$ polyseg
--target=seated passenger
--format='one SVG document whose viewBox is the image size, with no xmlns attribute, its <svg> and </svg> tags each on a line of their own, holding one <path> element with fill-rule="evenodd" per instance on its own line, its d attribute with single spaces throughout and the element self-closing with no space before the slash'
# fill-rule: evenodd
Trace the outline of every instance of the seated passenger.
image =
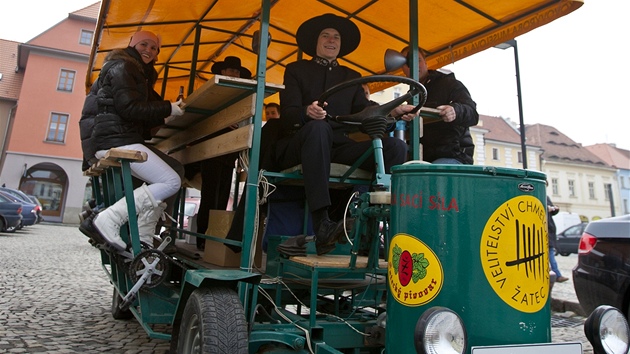
<svg viewBox="0 0 630 354">
<path fill-rule="evenodd" d="M 160 47 L 160 38 L 150 31 L 139 31 L 133 35 L 127 48 L 112 51 L 105 60 L 103 68 L 86 101 L 81 127 L 84 153 L 84 159 L 88 161 L 103 158 L 110 148 L 117 148 L 144 151 L 148 157 L 146 162 L 129 164 L 133 175 L 147 183 L 135 189 L 133 193 L 141 241 L 152 244 L 157 222 L 166 206 L 163 201 L 178 192 L 182 181 L 177 169 L 168 164 L 162 153 L 143 144 L 151 128 L 164 124 L 164 119 L 171 115 L 180 116 L 185 112 L 179 107 L 180 101 L 172 103 L 161 98 L 153 89 L 157 76 L 154 66 Z M 106 209 L 90 218 L 84 220 L 80 227 L 81 231 L 99 243 L 104 242 L 117 251 L 125 251 L 127 246 L 120 236 L 120 228 L 129 218 L 126 199 L 122 198 Z"/>
<path fill-rule="evenodd" d="M 329 216 L 331 201 L 328 182 L 331 162 L 353 165 L 372 145 L 372 141 L 356 142 L 347 136 L 349 128 L 343 124 L 328 120 L 327 115 L 344 115 L 359 112 L 371 104 L 368 100 L 361 85 L 340 91 L 328 98 L 321 108 L 317 100 L 322 93 L 337 84 L 360 77 L 359 73 L 339 63 L 338 58 L 351 53 L 358 47 L 360 40 L 360 30 L 351 20 L 331 14 L 326 14 L 306 20 L 299 28 L 296 35 L 299 48 L 305 53 L 312 56 L 312 60 L 301 60 L 287 65 L 284 75 L 285 89 L 280 92 L 281 117 L 281 139 L 277 141 L 275 151 L 276 161 L 280 169 L 285 169 L 302 163 L 303 174 L 307 201 L 314 225 L 317 254 L 322 255 L 333 250 L 337 241 L 343 234 L 343 221 L 332 221 Z M 386 172 L 394 165 L 401 164 L 406 160 L 407 146 L 401 139 L 383 137 L 383 150 Z M 390 113 L 408 121 L 414 118 L 415 114 L 405 114 L 414 108 L 409 105 L 400 105 Z M 375 171 L 374 159 L 368 159 L 359 168 Z"/>
</svg>

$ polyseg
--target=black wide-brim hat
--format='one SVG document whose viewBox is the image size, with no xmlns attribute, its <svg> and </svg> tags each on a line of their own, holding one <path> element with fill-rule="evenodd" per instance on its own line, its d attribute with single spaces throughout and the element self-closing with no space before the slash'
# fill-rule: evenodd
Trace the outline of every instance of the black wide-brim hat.
<svg viewBox="0 0 630 354">
<path fill-rule="evenodd" d="M 240 58 L 233 56 L 227 56 L 224 61 L 214 63 L 211 68 L 211 72 L 215 74 L 221 74 L 222 70 L 230 68 L 232 69 L 236 69 L 240 71 L 240 78 L 244 78 L 249 79 L 252 77 L 251 71 L 241 65 L 241 61 Z"/>
<path fill-rule="evenodd" d="M 360 42 L 361 36 L 359 29 L 351 20 L 329 13 L 327 13 L 310 19 L 301 24 L 297 31 L 296 36 L 298 47 L 305 53 L 312 57 L 316 57 L 316 51 L 318 39 L 321 31 L 327 28 L 334 28 L 340 33 L 341 39 L 341 46 L 338 57 L 342 57 L 354 51 L 358 46 Z"/>
</svg>

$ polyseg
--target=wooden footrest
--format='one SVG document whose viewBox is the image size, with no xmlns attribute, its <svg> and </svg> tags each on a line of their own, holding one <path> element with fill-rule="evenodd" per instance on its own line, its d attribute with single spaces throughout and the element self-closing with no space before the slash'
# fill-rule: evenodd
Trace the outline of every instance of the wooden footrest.
<svg viewBox="0 0 630 354">
<path fill-rule="evenodd" d="M 350 255 L 322 255 L 320 256 L 312 254 L 311 255 L 301 256 L 294 256 L 290 257 L 291 261 L 313 267 L 336 268 L 349 267 L 350 263 Z M 367 268 L 368 257 L 364 256 L 357 256 L 356 267 L 359 268 Z M 388 263 L 384 260 L 379 260 L 379 268 L 386 268 Z"/>
</svg>

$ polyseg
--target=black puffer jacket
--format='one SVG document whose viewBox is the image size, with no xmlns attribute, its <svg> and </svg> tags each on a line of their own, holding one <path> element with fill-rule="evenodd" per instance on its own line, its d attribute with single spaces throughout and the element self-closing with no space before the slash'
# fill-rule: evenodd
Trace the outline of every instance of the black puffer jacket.
<svg viewBox="0 0 630 354">
<path fill-rule="evenodd" d="M 136 143 L 143 143 L 146 139 L 150 139 L 150 132 L 151 128 L 164 124 L 164 119 L 170 115 L 171 109 L 170 102 L 163 100 L 153 89 L 157 76 L 152 64 L 144 64 L 139 54 L 134 48 L 129 47 L 124 49 L 112 51 L 107 57 L 104 69 L 86 99 L 80 124 L 84 159 L 89 160 L 96 151 Z M 96 111 L 97 115 L 91 118 Z"/>
<path fill-rule="evenodd" d="M 479 116 L 476 110 L 476 104 L 472 99 L 468 90 L 461 82 L 456 79 L 453 73 L 446 74 L 442 72 L 430 70 L 428 80 L 425 85 L 428 94 L 425 106 L 433 108 L 442 105 L 450 105 L 454 107 L 456 114 L 455 121 L 448 123 L 441 121 L 425 125 L 421 142 L 423 146 L 423 159 L 430 162 L 440 158 L 454 158 L 465 164 L 473 164 L 474 144 L 468 127 L 478 125 Z"/>
</svg>

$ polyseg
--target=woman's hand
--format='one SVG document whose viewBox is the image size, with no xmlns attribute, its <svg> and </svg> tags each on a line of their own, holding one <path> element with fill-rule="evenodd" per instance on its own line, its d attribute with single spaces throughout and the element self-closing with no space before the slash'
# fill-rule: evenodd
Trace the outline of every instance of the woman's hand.
<svg viewBox="0 0 630 354">
<path fill-rule="evenodd" d="M 181 103 L 182 103 L 182 99 L 180 99 L 176 102 L 172 102 L 171 105 L 171 116 L 180 116 L 184 114 L 185 110 L 180 107 Z"/>
</svg>

